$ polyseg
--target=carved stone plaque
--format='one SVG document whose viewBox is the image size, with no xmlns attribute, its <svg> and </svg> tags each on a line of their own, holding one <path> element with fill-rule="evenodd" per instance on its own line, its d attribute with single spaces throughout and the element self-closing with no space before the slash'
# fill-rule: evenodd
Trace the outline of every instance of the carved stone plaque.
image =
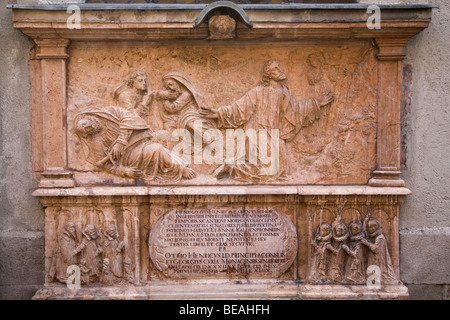
<svg viewBox="0 0 450 320">
<path fill-rule="evenodd" d="M 297 239 L 295 226 L 285 214 L 275 209 L 242 209 L 222 208 L 220 209 L 179 209 L 172 210 L 163 215 L 155 224 L 150 234 L 149 241 L 150 257 L 156 268 L 166 276 L 175 279 L 195 279 L 212 277 L 217 278 L 277 278 L 289 268 L 295 259 L 297 251 Z"/>
</svg>

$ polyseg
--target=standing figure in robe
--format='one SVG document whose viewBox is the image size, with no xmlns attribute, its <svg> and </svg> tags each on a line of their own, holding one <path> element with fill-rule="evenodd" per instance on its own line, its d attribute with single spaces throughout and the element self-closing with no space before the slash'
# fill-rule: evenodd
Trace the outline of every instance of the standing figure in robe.
<svg viewBox="0 0 450 320">
<path fill-rule="evenodd" d="M 345 243 L 348 237 L 348 233 L 347 226 L 342 222 L 336 225 L 333 230 L 332 245 L 333 248 L 330 252 L 330 256 L 328 276 L 329 280 L 333 282 L 338 283 L 342 282 L 343 277 L 344 273 L 344 267 L 345 263 L 346 253 L 344 249 Z"/>
<path fill-rule="evenodd" d="M 332 226 L 328 223 L 322 223 L 318 228 L 317 232 L 314 239 L 310 242 L 313 248 L 312 258 L 311 269 L 309 277 L 309 281 L 312 281 L 314 283 L 322 283 L 328 281 L 328 276 L 329 258 L 330 252 L 328 251 L 333 251 L 334 249 L 331 244 L 332 232 Z"/>
<path fill-rule="evenodd" d="M 346 282 L 355 283 L 366 283 L 365 260 L 365 248 L 363 244 L 362 245 L 362 240 L 365 239 L 365 233 L 363 229 L 363 224 L 359 221 L 354 221 L 349 224 L 350 235 L 346 245 L 344 245 L 344 249 L 348 255 L 348 258 L 346 263 L 345 270 L 344 278 Z"/>
<path fill-rule="evenodd" d="M 204 109 L 201 113 L 206 117 L 217 120 L 218 128 L 241 128 L 245 131 L 252 129 L 258 131 L 264 130 L 269 136 L 267 140 L 266 155 L 262 156 L 261 145 L 253 145 L 249 138 L 249 148 L 245 145 L 237 145 L 237 154 L 245 154 L 247 159 L 228 159 L 213 173 L 217 177 L 228 173 L 232 178 L 246 182 L 269 182 L 285 177 L 289 172 L 287 156 L 286 142 L 291 141 L 299 132 L 303 128 L 320 118 L 320 108 L 332 102 L 334 96 L 331 90 L 322 95 L 307 101 L 299 102 L 285 82 L 286 77 L 279 61 L 275 60 L 269 60 L 264 64 L 262 80 L 260 84 L 252 89 L 241 98 L 230 105 L 221 107 L 217 109 Z M 248 150 L 258 150 L 258 160 L 255 164 L 248 160 Z M 239 148 L 245 148 L 244 153 L 240 152 Z M 271 158 L 268 162 L 269 153 Z"/>
<path fill-rule="evenodd" d="M 73 221 L 67 221 L 64 226 L 64 230 L 58 242 L 52 257 L 52 262 L 49 274 L 51 279 L 55 278 L 62 283 L 66 283 L 68 278 L 67 269 L 70 265 L 77 265 L 77 237 L 76 226 Z"/>
<path fill-rule="evenodd" d="M 398 284 L 399 282 L 394 270 L 389 252 L 388 247 L 387 241 L 382 231 L 381 223 L 375 218 L 370 218 L 367 223 L 368 235 L 371 241 L 363 238 L 361 242 L 369 249 L 367 261 L 367 267 L 374 265 L 379 267 L 381 272 L 381 284 Z"/>
<path fill-rule="evenodd" d="M 104 259 L 109 259 L 109 264 L 110 270 L 114 278 L 114 283 L 119 283 L 123 275 L 123 258 L 126 246 L 124 241 L 120 241 L 118 233 L 114 224 L 109 225 L 104 233 L 105 237 L 102 244 L 103 251 L 103 255 Z"/>
<path fill-rule="evenodd" d="M 101 247 L 98 242 L 99 235 L 95 226 L 91 224 L 87 224 L 82 232 L 83 236 L 81 244 L 77 247 L 76 251 L 81 253 L 81 259 L 86 262 L 86 266 L 89 270 L 88 275 L 88 283 L 94 283 L 100 280 L 101 273 L 102 267 L 102 261 L 101 256 L 103 252 Z"/>
</svg>

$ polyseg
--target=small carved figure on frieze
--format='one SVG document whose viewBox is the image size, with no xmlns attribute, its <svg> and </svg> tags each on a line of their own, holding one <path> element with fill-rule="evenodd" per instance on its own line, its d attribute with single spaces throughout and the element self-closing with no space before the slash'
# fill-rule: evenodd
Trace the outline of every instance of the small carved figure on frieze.
<svg viewBox="0 0 450 320">
<path fill-rule="evenodd" d="M 357 221 L 352 221 L 349 225 L 350 234 L 346 244 L 342 245 L 344 249 L 348 255 L 345 267 L 345 271 L 344 276 L 345 282 L 356 283 L 366 283 L 365 260 L 365 248 L 362 243 L 362 240 L 365 239 L 365 233 L 361 221 L 355 220 Z"/>
<path fill-rule="evenodd" d="M 322 283 L 328 281 L 328 276 L 329 260 L 330 251 L 335 250 L 331 244 L 331 240 L 333 236 L 332 231 L 332 226 L 328 223 L 323 223 L 319 226 L 314 238 L 311 243 L 313 249 L 312 256 L 312 260 L 310 273 L 309 280 L 314 283 Z"/>
<path fill-rule="evenodd" d="M 129 283 L 132 284 L 134 284 L 135 280 L 134 275 L 135 266 L 131 259 L 128 257 L 126 257 L 124 261 L 124 280 Z"/>
<path fill-rule="evenodd" d="M 88 276 L 89 283 L 94 283 L 98 281 L 101 274 L 102 266 L 102 261 L 101 256 L 103 251 L 98 242 L 99 235 L 96 227 L 92 224 L 87 224 L 82 232 L 83 236 L 81 244 L 77 247 L 76 251 L 81 253 L 81 259 L 86 261 L 86 267 L 89 269 Z"/>
<path fill-rule="evenodd" d="M 88 267 L 87 262 L 85 259 L 81 259 L 80 264 L 79 263 L 80 270 L 81 284 L 84 285 L 88 285 L 89 283 L 89 275 L 91 268 Z"/>
<path fill-rule="evenodd" d="M 114 283 L 114 275 L 112 271 L 111 270 L 111 264 L 109 259 L 108 258 L 104 258 L 106 259 L 103 259 L 103 263 L 102 272 L 100 280 L 101 284 L 105 286 L 112 286 Z"/>
<path fill-rule="evenodd" d="M 64 226 L 63 232 L 58 241 L 53 253 L 51 266 L 49 272 L 49 276 L 51 280 L 56 278 L 59 282 L 66 283 L 68 278 L 69 274 L 67 274 L 67 268 L 72 265 L 76 265 L 78 256 L 77 245 L 77 237 L 76 224 L 72 221 L 67 221 Z"/>
<path fill-rule="evenodd" d="M 394 270 L 389 252 L 388 247 L 387 241 L 383 233 L 381 225 L 378 219 L 366 217 L 366 221 L 368 236 L 369 240 L 363 238 L 361 241 L 368 249 L 367 264 L 367 268 L 373 265 L 379 267 L 381 272 L 381 284 L 398 284 L 399 282 Z"/>
<path fill-rule="evenodd" d="M 102 245 L 104 261 L 107 258 L 110 271 L 114 278 L 114 282 L 118 283 L 123 276 L 123 264 L 124 262 L 123 257 L 125 254 L 125 242 L 119 240 L 119 235 L 114 224 L 110 224 L 107 228 L 104 233 L 104 237 Z"/>
<path fill-rule="evenodd" d="M 346 255 L 345 249 L 346 241 L 348 237 L 348 232 L 347 227 L 344 222 L 339 222 L 333 229 L 332 245 L 332 249 L 330 249 L 328 273 L 328 278 L 331 282 L 335 282 L 340 283 L 343 278 L 344 270 Z"/>
</svg>

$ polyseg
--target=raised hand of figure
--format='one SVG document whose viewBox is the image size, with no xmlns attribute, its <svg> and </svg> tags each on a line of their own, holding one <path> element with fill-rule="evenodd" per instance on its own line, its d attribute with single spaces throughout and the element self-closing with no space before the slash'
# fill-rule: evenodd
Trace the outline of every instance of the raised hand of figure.
<svg viewBox="0 0 450 320">
<path fill-rule="evenodd" d="M 178 94 L 176 92 L 168 90 L 164 90 L 166 91 L 159 91 L 157 94 L 158 98 L 162 100 L 175 100 L 178 96 Z"/>
</svg>

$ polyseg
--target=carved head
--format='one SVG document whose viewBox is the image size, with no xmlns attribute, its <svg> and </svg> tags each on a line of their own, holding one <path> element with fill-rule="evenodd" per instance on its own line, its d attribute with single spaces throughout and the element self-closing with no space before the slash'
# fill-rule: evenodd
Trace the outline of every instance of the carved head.
<svg viewBox="0 0 450 320">
<path fill-rule="evenodd" d="M 103 267 L 104 269 L 108 269 L 108 268 L 110 264 L 110 260 L 108 258 L 104 258 L 106 259 L 103 259 Z"/>
<path fill-rule="evenodd" d="M 88 239 L 89 240 L 94 240 L 98 238 L 98 235 L 96 227 L 92 224 L 87 224 L 84 229 L 83 232 L 83 233 Z"/>
<path fill-rule="evenodd" d="M 367 224 L 367 230 L 370 236 L 372 237 L 378 233 L 380 230 L 381 232 L 381 226 L 380 221 L 374 218 L 370 218 Z"/>
<path fill-rule="evenodd" d="M 128 86 L 136 88 L 139 91 L 147 91 L 148 83 L 148 78 L 147 74 L 143 71 L 140 70 L 133 72 L 129 77 L 127 81 Z"/>
<path fill-rule="evenodd" d="M 126 273 L 130 273 L 134 269 L 134 265 L 132 261 L 129 257 L 126 257 L 124 260 L 124 268 Z"/>
<path fill-rule="evenodd" d="M 75 239 L 77 238 L 76 225 L 73 221 L 67 221 L 64 228 L 65 232 L 70 235 L 73 239 Z"/>
<path fill-rule="evenodd" d="M 354 221 L 350 223 L 349 226 L 350 231 L 353 236 L 360 234 L 363 230 L 363 226 L 361 222 L 359 221 Z"/>
<path fill-rule="evenodd" d="M 347 226 L 343 223 L 338 223 L 334 228 L 334 232 L 337 237 L 341 237 L 345 235 L 347 232 Z"/>
<path fill-rule="evenodd" d="M 94 116 L 88 115 L 81 115 L 76 121 L 75 128 L 75 132 L 84 135 L 93 135 L 101 131 L 102 127 L 102 125 L 98 118 Z"/>
<path fill-rule="evenodd" d="M 114 239 L 118 238 L 118 235 L 116 227 L 114 224 L 112 224 L 107 227 L 106 232 L 108 236 Z"/>
<path fill-rule="evenodd" d="M 321 56 L 317 54 L 310 54 L 307 58 L 307 60 L 308 64 L 314 68 L 322 68 L 323 64 L 323 60 Z"/>
<path fill-rule="evenodd" d="M 331 225 L 328 223 L 323 223 L 319 226 L 318 231 L 318 235 L 322 237 L 329 235 L 331 233 L 332 229 Z"/>
<path fill-rule="evenodd" d="M 163 77 L 163 83 L 165 88 L 170 91 L 178 93 L 181 93 L 181 88 L 179 83 L 174 79 L 169 77 L 165 77 L 164 79 Z"/>
<path fill-rule="evenodd" d="M 266 62 L 263 67 L 263 75 L 262 79 L 263 85 L 268 85 L 270 81 L 270 80 L 277 81 L 283 81 L 287 78 L 286 77 L 279 61 L 274 59 L 271 59 Z"/>
<path fill-rule="evenodd" d="M 236 20 L 231 17 L 227 15 L 217 15 L 210 18 L 209 23 L 210 39 L 229 39 L 234 38 L 236 26 Z"/>
</svg>

